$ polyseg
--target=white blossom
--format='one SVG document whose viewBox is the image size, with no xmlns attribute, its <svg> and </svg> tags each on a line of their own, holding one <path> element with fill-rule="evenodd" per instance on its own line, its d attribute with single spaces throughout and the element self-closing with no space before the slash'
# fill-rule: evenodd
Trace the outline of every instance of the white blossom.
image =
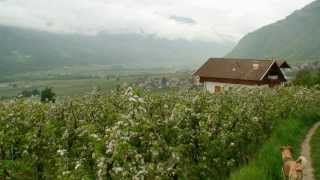
<svg viewBox="0 0 320 180">
<path fill-rule="evenodd" d="M 81 162 L 79 161 L 76 162 L 75 170 L 76 170 L 81 166 Z"/>
<path fill-rule="evenodd" d="M 67 151 L 68 150 L 63 149 L 59 149 L 58 151 L 57 149 L 57 153 L 61 156 L 64 156 Z"/>
<path fill-rule="evenodd" d="M 123 171 L 123 168 L 121 167 L 113 167 L 112 170 L 116 173 L 118 174 L 119 173 Z"/>
</svg>

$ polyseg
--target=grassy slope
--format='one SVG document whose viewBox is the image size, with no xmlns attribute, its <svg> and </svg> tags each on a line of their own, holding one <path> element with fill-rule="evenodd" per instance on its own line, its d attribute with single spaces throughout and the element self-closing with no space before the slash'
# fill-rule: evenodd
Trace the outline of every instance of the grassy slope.
<svg viewBox="0 0 320 180">
<path fill-rule="evenodd" d="M 316 132 L 314 136 L 311 141 L 311 155 L 313 160 L 314 174 L 316 179 L 319 180 L 320 180 L 320 127 Z"/>
<path fill-rule="evenodd" d="M 275 129 L 272 135 L 268 141 L 264 144 L 258 152 L 255 159 L 245 166 L 231 175 L 231 180 L 267 180 L 274 179 L 272 180 L 282 179 L 281 174 L 281 168 L 282 162 L 279 148 L 283 145 L 293 145 L 295 152 L 295 157 L 297 157 L 300 151 L 300 144 L 304 138 L 308 130 L 312 125 L 319 118 L 319 114 L 317 115 L 296 117 L 288 119 L 285 123 L 279 124 Z"/>
</svg>

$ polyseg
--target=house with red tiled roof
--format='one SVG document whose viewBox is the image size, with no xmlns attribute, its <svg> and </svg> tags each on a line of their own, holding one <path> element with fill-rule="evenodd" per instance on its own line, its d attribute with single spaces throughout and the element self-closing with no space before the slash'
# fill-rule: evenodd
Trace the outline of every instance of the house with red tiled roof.
<svg viewBox="0 0 320 180">
<path fill-rule="evenodd" d="M 283 84 L 287 81 L 286 77 L 281 69 L 290 68 L 289 64 L 285 61 L 265 60 L 243 59 L 236 59 L 214 58 L 210 58 L 207 62 L 196 71 L 193 75 L 197 82 L 204 85 L 205 89 L 211 92 L 220 92 L 236 85 L 253 86 L 267 86 L 272 87 Z"/>
</svg>

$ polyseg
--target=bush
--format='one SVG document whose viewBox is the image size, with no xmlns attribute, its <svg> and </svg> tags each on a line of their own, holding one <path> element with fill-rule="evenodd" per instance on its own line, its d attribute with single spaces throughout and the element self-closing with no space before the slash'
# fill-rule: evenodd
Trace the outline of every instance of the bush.
<svg viewBox="0 0 320 180">
<path fill-rule="evenodd" d="M 306 69 L 299 71 L 296 76 L 295 80 L 293 82 L 294 85 L 310 87 L 319 86 L 320 84 L 320 69 Z"/>
<path fill-rule="evenodd" d="M 6 102 L 0 102 L 0 161 L 10 165 L 4 167 L 0 166 L 0 172 L 9 172 L 9 177 L 24 179 L 28 178 L 63 179 L 171 179 L 226 179 L 231 171 L 250 160 L 252 156 L 266 139 L 272 134 L 275 125 L 292 115 L 312 111 L 320 104 L 319 91 L 300 88 L 291 87 L 276 89 L 255 89 L 215 94 L 194 91 L 186 92 L 175 92 L 164 94 L 136 91 L 129 88 L 124 91 L 117 91 L 106 95 L 94 94 L 72 99 L 66 99 L 55 104 L 31 102 L 22 99 Z"/>
<path fill-rule="evenodd" d="M 52 102 L 54 103 L 56 99 L 55 98 L 56 94 L 52 91 L 52 88 L 48 88 L 49 87 L 45 88 L 45 89 L 41 91 L 41 102 Z"/>
<path fill-rule="evenodd" d="M 38 89 L 35 89 L 31 90 L 24 90 L 18 95 L 24 97 L 29 97 L 36 96 L 40 95 L 40 93 Z"/>
</svg>

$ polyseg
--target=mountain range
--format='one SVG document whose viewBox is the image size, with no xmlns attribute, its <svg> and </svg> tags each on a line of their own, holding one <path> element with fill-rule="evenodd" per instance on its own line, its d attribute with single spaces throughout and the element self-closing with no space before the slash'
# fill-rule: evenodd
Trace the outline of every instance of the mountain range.
<svg viewBox="0 0 320 180">
<path fill-rule="evenodd" d="M 52 33 L 30 29 L 0 25 L 0 76 L 6 76 L 17 73 L 49 69 L 71 65 L 78 65 L 97 64 L 126 67 L 145 68 L 154 67 L 197 67 L 210 57 L 220 57 L 224 56 L 238 58 L 258 58 L 256 59 L 274 58 L 286 60 L 292 63 L 304 63 L 320 60 L 320 0 L 316 0 L 302 9 L 296 11 L 284 19 L 275 23 L 261 28 L 244 36 L 234 48 L 234 42 L 225 42 L 221 43 L 200 41 L 190 41 L 181 39 L 175 40 L 162 39 L 154 35 L 148 35 L 143 33 L 119 34 L 114 34 L 103 32 L 96 35 L 66 34 Z"/>
<path fill-rule="evenodd" d="M 43 70 L 70 65 L 94 64 L 113 65 L 117 66 L 141 68 L 156 67 L 182 67 L 198 65 L 210 57 L 215 56 L 223 56 L 235 45 L 231 42 L 219 43 L 198 41 L 174 40 L 161 39 L 153 35 L 139 34 L 113 34 L 102 32 L 96 35 L 65 34 L 61 34 L 14 27 L 0 26 L 0 75 L 8 75 L 19 72 L 27 72 L 39 70 Z"/>
<path fill-rule="evenodd" d="M 226 57 L 249 58 L 277 58 L 287 60 L 294 63 L 303 63 L 313 61 L 320 60 L 320 10 L 320 0 L 317 0 L 300 10 L 296 11 L 284 19 L 273 24 L 261 28 L 243 37 L 238 44 Z"/>
</svg>

